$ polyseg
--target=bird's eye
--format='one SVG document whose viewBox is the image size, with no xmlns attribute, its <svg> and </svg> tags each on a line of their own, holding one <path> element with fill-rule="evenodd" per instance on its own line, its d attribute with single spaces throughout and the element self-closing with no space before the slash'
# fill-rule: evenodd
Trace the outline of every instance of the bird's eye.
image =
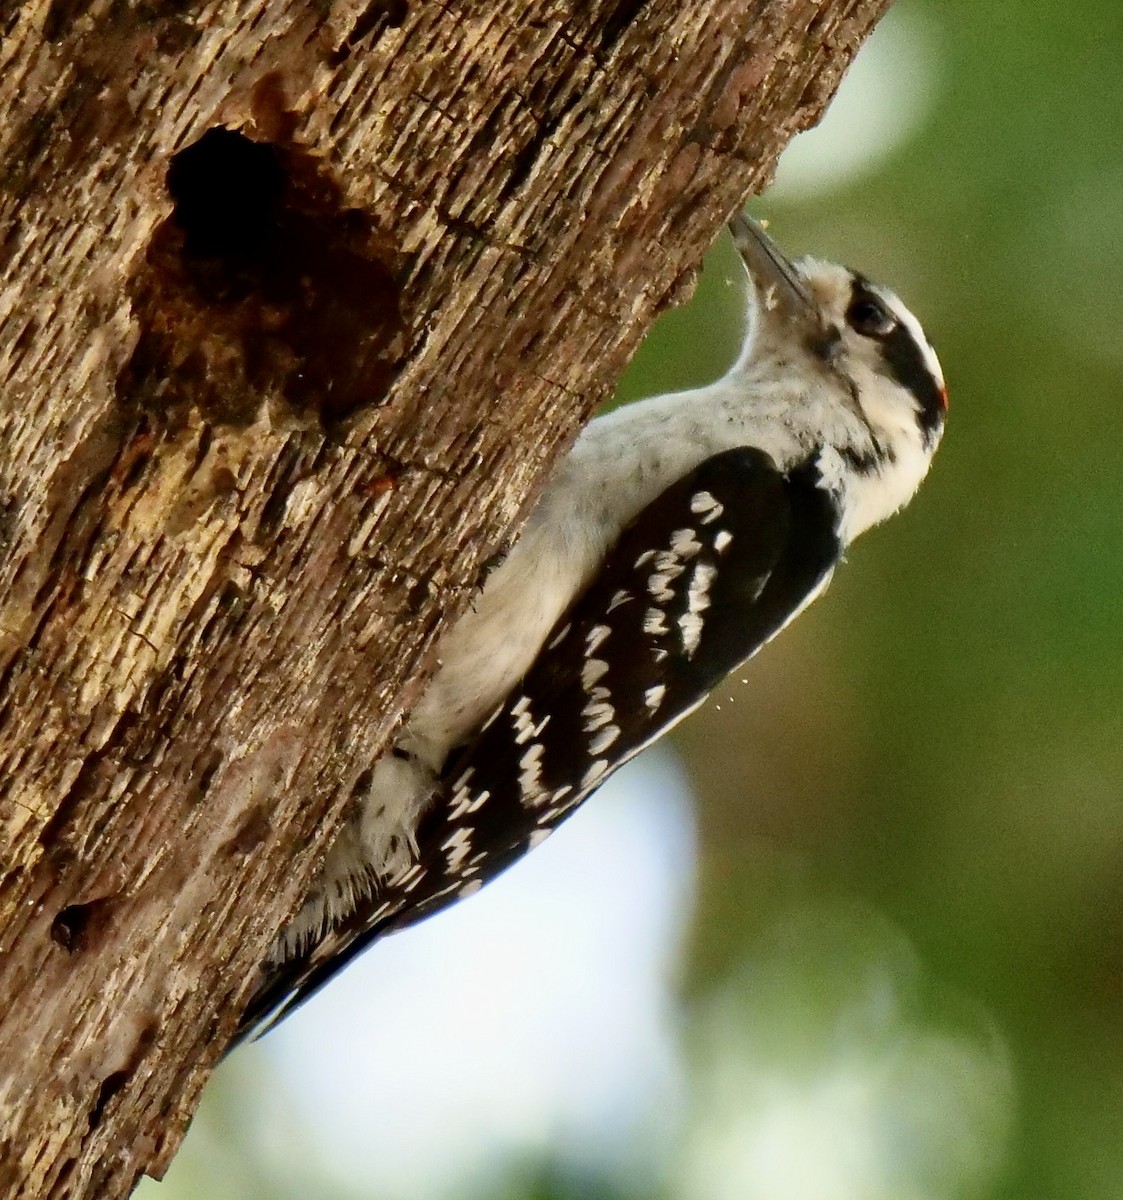
<svg viewBox="0 0 1123 1200">
<path fill-rule="evenodd" d="M 863 336 L 874 338 L 885 338 L 897 327 L 897 320 L 884 306 L 881 302 L 870 296 L 863 296 L 853 301 L 846 314 L 847 321 L 854 330 Z"/>
</svg>

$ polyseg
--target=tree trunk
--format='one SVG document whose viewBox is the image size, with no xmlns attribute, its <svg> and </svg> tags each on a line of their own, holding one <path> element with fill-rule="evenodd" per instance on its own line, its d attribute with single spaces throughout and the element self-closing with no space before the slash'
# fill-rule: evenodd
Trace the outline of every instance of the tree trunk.
<svg viewBox="0 0 1123 1200">
<path fill-rule="evenodd" d="M 21 1197 L 118 1197 L 169 1162 L 270 938 L 296 907 L 349 799 L 424 682 L 437 630 L 466 604 L 487 563 L 507 542 L 550 465 L 605 396 L 656 313 L 686 293 L 701 255 L 732 208 L 767 179 L 782 145 L 815 119 L 886 0 L 313 0 L 28 0 L 0 0 L 0 723 L 0 1194 Z"/>
</svg>

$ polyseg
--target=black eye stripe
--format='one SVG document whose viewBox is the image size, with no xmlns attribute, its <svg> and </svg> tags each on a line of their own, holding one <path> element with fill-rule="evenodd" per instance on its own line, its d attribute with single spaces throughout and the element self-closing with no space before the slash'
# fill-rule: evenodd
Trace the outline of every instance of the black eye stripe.
<svg viewBox="0 0 1123 1200">
<path fill-rule="evenodd" d="M 924 353 L 904 324 L 899 326 L 881 343 L 883 357 L 894 379 L 912 393 L 919 402 L 921 426 L 926 434 L 934 433 L 942 424 L 945 405 L 943 390 L 926 363 Z"/>
<path fill-rule="evenodd" d="M 891 376 L 918 400 L 921 426 L 926 435 L 934 434 L 942 425 L 945 406 L 944 392 L 941 384 L 934 376 L 928 364 L 924 350 L 904 323 L 897 320 L 889 333 L 877 339 L 884 360 Z M 882 305 L 863 276 L 855 275 L 852 287 L 851 306 L 872 299 Z"/>
</svg>

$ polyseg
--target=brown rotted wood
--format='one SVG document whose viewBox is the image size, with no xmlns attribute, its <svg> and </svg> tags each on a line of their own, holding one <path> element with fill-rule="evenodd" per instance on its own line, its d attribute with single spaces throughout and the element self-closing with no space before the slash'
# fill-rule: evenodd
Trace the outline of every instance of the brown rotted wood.
<svg viewBox="0 0 1123 1200">
<path fill-rule="evenodd" d="M 729 210 L 765 181 L 789 136 L 815 119 L 886 0 L 321 0 L 176 0 L 5 0 L 0 14 L 0 752 L 0 1195 L 115 1198 L 168 1164 L 270 937 L 296 905 L 351 793 L 423 683 L 439 623 L 462 608 L 554 460 L 611 386 L 655 314 L 678 297 Z"/>
</svg>

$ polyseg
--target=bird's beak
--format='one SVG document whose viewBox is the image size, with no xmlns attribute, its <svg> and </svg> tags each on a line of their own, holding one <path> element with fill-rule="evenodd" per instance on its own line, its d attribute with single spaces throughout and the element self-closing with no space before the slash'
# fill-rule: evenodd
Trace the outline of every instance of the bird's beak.
<svg viewBox="0 0 1123 1200">
<path fill-rule="evenodd" d="M 819 311 L 798 268 L 767 235 L 759 224 L 738 211 L 730 220 L 729 225 L 735 244 L 746 269 L 756 288 L 762 310 L 803 323 L 817 326 Z"/>
</svg>

